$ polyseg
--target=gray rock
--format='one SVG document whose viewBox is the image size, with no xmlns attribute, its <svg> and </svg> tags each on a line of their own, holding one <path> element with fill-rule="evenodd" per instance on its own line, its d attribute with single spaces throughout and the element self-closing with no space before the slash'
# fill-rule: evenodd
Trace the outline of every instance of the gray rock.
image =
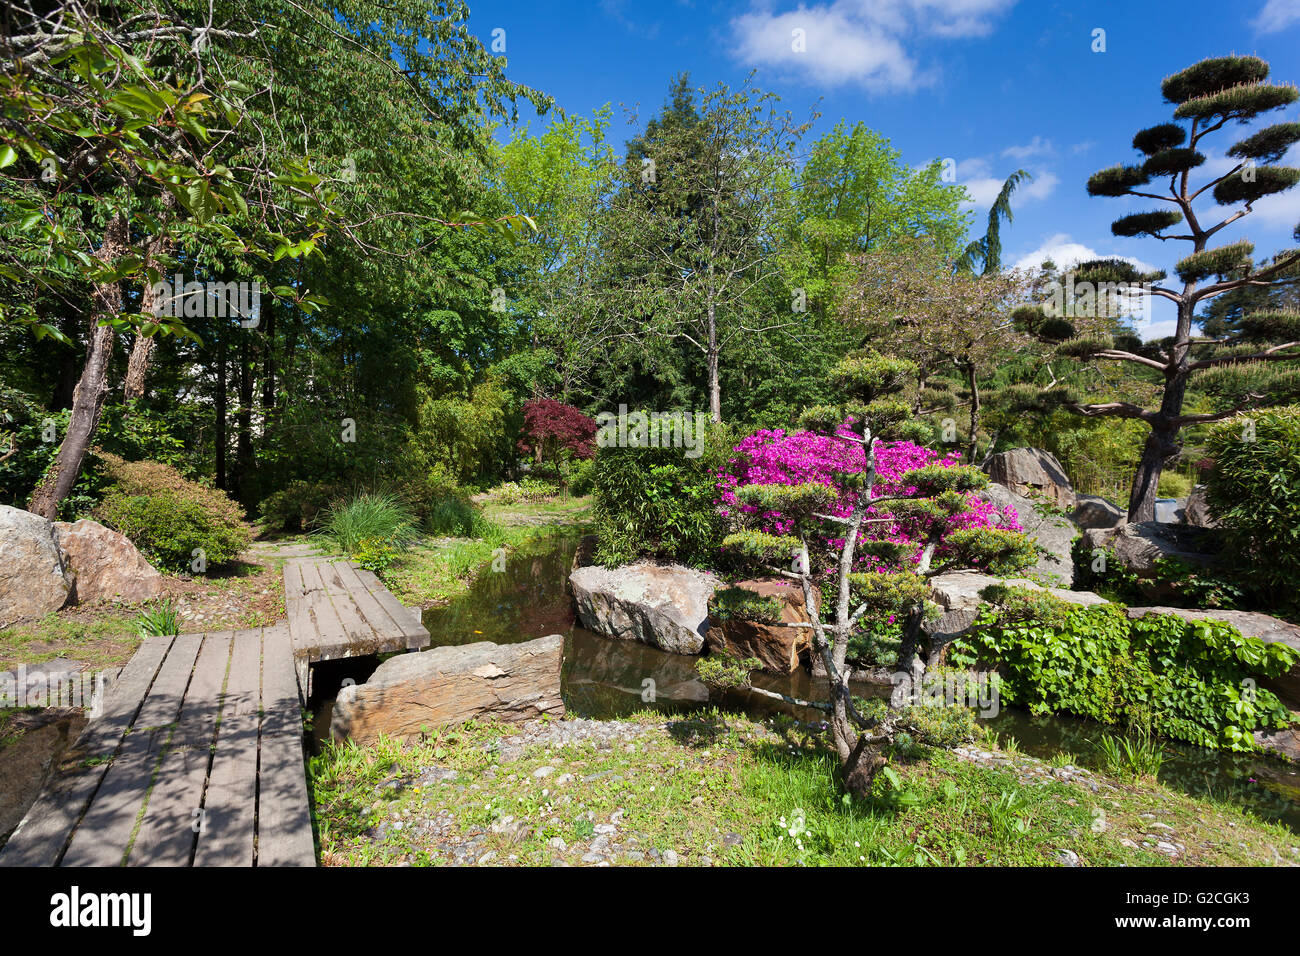
<svg viewBox="0 0 1300 956">
<path fill-rule="evenodd" d="M 1026 570 L 1036 572 L 1049 581 L 1055 581 L 1066 587 L 1072 585 L 1075 576 L 1071 549 L 1077 531 L 1070 520 L 1053 512 L 1044 512 L 1036 509 L 1032 500 L 1015 492 L 999 483 L 993 482 L 977 494 L 999 508 L 1014 508 L 1025 533 L 1044 551 L 1036 565 Z"/>
<path fill-rule="evenodd" d="M 559 686 L 564 638 L 558 634 L 516 644 L 501 645 L 485 642 L 433 648 L 425 652 L 401 654 L 384 661 L 365 683 L 342 688 L 333 707 L 330 731 L 333 740 L 351 739 L 370 744 L 382 733 L 404 739 L 415 739 L 427 729 L 461 724 L 471 719 L 490 717 L 521 723 L 546 715 L 563 716 L 565 710 Z"/>
<path fill-rule="evenodd" d="M 140 553 L 131 541 L 123 535 L 91 520 L 82 519 L 75 522 L 55 522 L 56 540 L 64 554 L 74 582 L 74 601 L 82 604 L 106 601 L 121 603 L 139 603 L 159 598 L 164 590 L 164 578 Z"/>
<path fill-rule="evenodd" d="M 993 481 L 1010 489 L 1017 494 L 1042 497 L 1068 512 L 1076 506 L 1076 496 L 1070 482 L 1058 460 L 1050 453 L 1041 449 L 1027 448 L 1016 448 L 989 457 L 983 464 L 983 469 Z"/>
<path fill-rule="evenodd" d="M 1103 497 L 1079 494 L 1077 498 L 1077 503 L 1071 518 L 1080 529 L 1113 528 L 1126 521 L 1126 513 L 1125 509 Z"/>
<path fill-rule="evenodd" d="M 1211 513 L 1204 485 L 1196 485 L 1187 499 L 1183 510 L 1182 521 L 1189 525 L 1206 528 L 1215 528 L 1219 526 L 1219 522 Z"/>
<path fill-rule="evenodd" d="M 930 639 L 930 664 L 939 663 L 948 644 L 969 629 L 983 603 L 980 593 L 986 587 L 996 584 L 1046 591 L 1060 599 L 1073 604 L 1088 606 L 1108 603 L 1105 599 L 1092 592 L 1071 590 L 1060 588 L 1046 588 L 1024 578 L 1004 579 L 973 570 L 961 570 L 935 576 L 929 582 L 931 599 L 942 608 L 944 614 L 935 622 L 925 624 L 924 628 Z"/>
<path fill-rule="evenodd" d="M 713 574 L 679 566 L 634 564 L 612 569 L 594 566 L 579 568 L 570 575 L 579 621 L 588 629 L 611 638 L 637 641 L 677 654 L 699 654 L 703 650 L 708 623 L 708 603 L 719 582 Z"/>
<path fill-rule="evenodd" d="M 1155 521 L 1163 523 L 1171 523 L 1183 520 L 1184 508 L 1186 499 L 1168 498 L 1157 498 L 1155 504 Z"/>
<path fill-rule="evenodd" d="M 17 508 L 0 505 L 0 629 L 15 623 L 42 617 L 63 607 L 69 598 L 72 586 L 64 555 L 58 546 L 53 524 L 45 518 Z"/>
<path fill-rule="evenodd" d="M 1084 545 L 1090 552 L 1096 549 L 1111 549 L 1122 563 L 1141 578 L 1153 578 L 1156 574 L 1155 562 L 1162 558 L 1174 558 L 1190 564 L 1208 566 L 1216 563 L 1217 541 L 1213 531 L 1186 524 L 1154 522 L 1129 523 L 1110 529 L 1092 529 L 1084 533 Z"/>
</svg>

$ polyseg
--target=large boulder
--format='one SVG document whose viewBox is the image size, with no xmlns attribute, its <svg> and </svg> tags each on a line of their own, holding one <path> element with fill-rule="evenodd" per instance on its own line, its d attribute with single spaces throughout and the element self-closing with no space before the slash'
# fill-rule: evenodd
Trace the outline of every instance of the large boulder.
<svg viewBox="0 0 1300 956">
<path fill-rule="evenodd" d="M 1204 485 L 1199 485 L 1194 487 L 1186 500 L 1181 521 L 1189 525 L 1207 528 L 1217 528 L 1220 522 L 1211 514 Z"/>
<path fill-rule="evenodd" d="M 1157 572 L 1156 562 L 1163 558 L 1177 559 L 1189 564 L 1207 566 L 1216 563 L 1217 541 L 1212 531 L 1194 526 L 1153 521 L 1126 524 L 1110 529 L 1092 529 L 1084 533 L 1084 544 L 1090 553 L 1097 549 L 1111 549 L 1122 564 L 1137 574 L 1138 578 L 1154 578 Z"/>
<path fill-rule="evenodd" d="M 1055 582 L 1067 587 L 1073 585 L 1074 569 L 1071 549 L 1077 531 L 1069 519 L 1048 509 L 1035 508 L 1034 501 L 996 482 L 992 482 L 978 494 L 999 508 L 1013 507 L 1019 517 L 1019 522 L 1024 531 L 1042 550 L 1037 564 L 1028 570 L 1036 572 L 1050 582 Z"/>
<path fill-rule="evenodd" d="M 672 653 L 699 654 L 703 649 L 709 624 L 708 603 L 718 584 L 718 579 L 712 574 L 684 567 L 647 564 L 633 564 L 611 569 L 597 566 L 578 568 L 569 575 L 579 620 L 586 629 L 608 637 L 639 641 Z"/>
<path fill-rule="evenodd" d="M 1070 482 L 1058 460 L 1050 453 L 1041 449 L 1029 448 L 1016 448 L 990 456 L 983 464 L 983 468 L 993 481 L 1021 495 L 1044 498 L 1067 512 L 1075 508 L 1076 496 Z"/>
<path fill-rule="evenodd" d="M 1243 636 L 1257 638 L 1266 643 L 1281 642 L 1300 653 L 1300 627 L 1263 613 L 1218 609 L 1193 609 L 1157 606 L 1128 608 L 1126 613 L 1130 619 L 1138 619 L 1149 614 L 1171 614 L 1190 621 L 1208 619 L 1224 622 L 1236 628 Z M 1300 710 L 1300 663 L 1281 677 L 1262 680 L 1260 684 L 1276 692 L 1285 705 L 1294 710 Z"/>
<path fill-rule="evenodd" d="M 723 653 L 742 660 L 752 657 L 760 661 L 761 668 L 770 673 L 789 674 L 795 671 L 811 646 L 812 630 L 808 627 L 780 626 L 784 624 L 809 624 L 810 620 L 801 587 L 778 577 L 739 581 L 733 586 L 764 598 L 776 598 L 780 608 L 776 621 L 771 623 L 718 614 L 715 605 L 710 605 L 710 625 L 706 633 L 706 642 L 711 651 Z"/>
<path fill-rule="evenodd" d="M 83 604 L 104 601 L 123 603 L 139 603 L 159 598 L 164 592 L 164 578 L 140 553 L 127 537 L 94 521 L 82 519 L 72 523 L 55 522 L 57 544 L 66 555 L 68 565 L 75 579 L 73 600 Z"/>
<path fill-rule="evenodd" d="M 1066 602 L 1078 605 L 1089 606 L 1108 603 L 1105 599 L 1092 592 L 1055 588 L 1045 588 L 1024 578 L 1003 579 L 975 570 L 961 570 L 938 575 L 929 581 L 930 597 L 943 611 L 938 619 L 923 624 L 923 629 L 929 637 L 930 645 L 929 661 L 932 666 L 942 660 L 948 645 L 971 627 L 984 601 L 979 594 L 987 587 L 996 584 L 1045 591 Z"/>
<path fill-rule="evenodd" d="M 409 741 L 434 728 L 463 724 L 471 719 L 494 718 L 520 724 L 545 715 L 563 716 L 565 712 L 560 686 L 564 638 L 557 634 L 522 643 L 502 645 L 486 642 L 438 647 L 423 652 L 399 654 L 384 661 L 364 684 L 346 686 L 340 691 L 333 708 L 329 734 L 336 740 L 351 739 L 363 744 L 374 743 L 381 733 Z"/>
<path fill-rule="evenodd" d="M 64 557 L 58 546 L 53 523 L 38 515 L 8 506 L 0 506 L 0 627 L 6 627 L 20 621 L 35 619 L 62 608 L 68 600 L 72 587 Z"/>
<path fill-rule="evenodd" d="M 1081 494 L 1077 496 L 1077 504 L 1071 515 L 1073 521 L 1080 529 L 1110 529 L 1126 522 L 1127 513 L 1125 509 L 1103 497 Z"/>
</svg>

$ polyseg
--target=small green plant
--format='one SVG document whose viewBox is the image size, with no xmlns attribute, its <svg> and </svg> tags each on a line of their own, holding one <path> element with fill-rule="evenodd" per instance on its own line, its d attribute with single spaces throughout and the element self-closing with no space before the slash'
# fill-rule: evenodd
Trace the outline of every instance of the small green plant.
<svg viewBox="0 0 1300 956">
<path fill-rule="evenodd" d="M 163 636 L 173 636 L 178 635 L 181 623 L 179 613 L 170 599 L 166 599 L 151 608 L 146 609 L 140 613 L 135 622 L 137 632 L 140 637 Z"/>
<path fill-rule="evenodd" d="M 1164 760 L 1164 753 L 1158 743 L 1149 736 L 1135 738 L 1127 736 L 1117 737 L 1106 733 L 1100 740 L 1103 766 L 1106 772 L 1112 776 L 1135 779 L 1152 778 L 1157 776 Z"/>
<path fill-rule="evenodd" d="M 352 555 L 353 560 L 361 567 L 374 573 L 380 574 L 389 569 L 397 558 L 398 552 L 387 539 L 376 538 L 365 538 L 360 541 L 357 549 Z"/>
<path fill-rule="evenodd" d="M 750 672 L 762 665 L 756 657 L 740 660 L 724 654 L 715 654 L 697 659 L 696 668 L 702 682 L 709 686 L 722 690 L 747 687 L 750 683 Z"/>
<path fill-rule="evenodd" d="M 393 494 L 364 492 L 331 506 L 324 519 L 319 534 L 331 541 L 341 550 L 350 556 L 359 555 L 364 541 L 385 542 L 395 551 L 405 550 L 418 535 L 415 519 L 409 505 Z"/>
<path fill-rule="evenodd" d="M 760 595 L 749 589 L 737 587 L 726 587 L 715 592 L 710 603 L 710 617 L 719 621 L 737 619 L 761 622 L 773 622 L 779 620 L 782 605 L 777 597 Z"/>
</svg>

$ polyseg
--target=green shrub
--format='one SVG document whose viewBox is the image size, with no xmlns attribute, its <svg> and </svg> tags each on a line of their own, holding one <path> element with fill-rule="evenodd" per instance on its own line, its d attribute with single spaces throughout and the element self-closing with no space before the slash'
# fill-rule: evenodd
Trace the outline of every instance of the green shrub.
<svg viewBox="0 0 1300 956">
<path fill-rule="evenodd" d="M 363 538 L 359 543 L 357 549 L 351 556 L 359 566 L 377 574 L 381 574 L 392 566 L 397 557 L 398 551 L 388 540 L 377 538 Z"/>
<path fill-rule="evenodd" d="M 595 559 L 610 567 L 641 558 L 650 558 L 703 567 L 716 562 L 717 553 L 727 529 L 716 503 L 718 497 L 717 474 L 736 444 L 733 434 L 725 426 L 713 425 L 706 432 L 702 454 L 690 459 L 681 448 L 600 447 L 595 459 L 595 526 L 599 541 Z"/>
<path fill-rule="evenodd" d="M 403 550 L 419 535 L 415 517 L 410 507 L 395 494 L 364 492 L 332 505 L 324 516 L 319 533 L 333 542 L 346 554 L 353 556 L 363 553 L 363 541 L 371 551 L 382 542 L 393 550 Z"/>
<path fill-rule="evenodd" d="M 309 481 L 296 479 L 287 486 L 264 499 L 259 508 L 265 530 L 272 532 L 310 531 L 316 528 L 321 517 L 333 502 L 343 496 L 345 490 L 339 483 L 328 481 Z"/>
<path fill-rule="evenodd" d="M 972 741 L 975 737 L 977 723 L 975 712 L 967 707 L 937 701 L 904 708 L 900 716 L 900 723 L 912 731 L 920 742 L 931 746 L 950 748 Z"/>
<path fill-rule="evenodd" d="M 425 529 L 431 534 L 438 536 L 497 540 L 503 535 L 503 529 L 485 517 L 481 509 L 464 496 L 450 496 L 440 500 L 430 507 L 424 522 Z"/>
<path fill-rule="evenodd" d="M 572 496 L 579 497 L 591 494 L 595 487 L 595 458 L 584 460 L 579 460 L 573 463 L 568 477 L 568 491 Z"/>
<path fill-rule="evenodd" d="M 1207 476 L 1207 498 L 1211 511 L 1220 521 L 1227 548 L 1245 577 L 1276 605 L 1296 606 L 1297 583 L 1300 579 L 1300 405 L 1228 420 L 1212 428 L 1206 447 L 1214 463 Z"/>
<path fill-rule="evenodd" d="M 1289 719 L 1287 710 L 1272 692 L 1255 686 L 1255 675 L 1278 676 L 1300 659 L 1300 655 L 1283 644 L 1247 638 L 1225 623 L 1209 620 L 1187 621 L 1175 615 L 1149 615 L 1131 622 L 1120 605 L 1107 605 L 1071 608 L 1062 618 L 1048 622 L 1010 619 L 1002 609 L 984 607 L 971 630 L 953 644 L 948 658 L 954 667 L 996 665 L 1001 675 L 1001 702 L 1019 705 L 1037 714 L 1067 712 L 1113 724 L 1130 723 L 1149 712 L 1151 731 L 1202 746 L 1241 750 L 1254 750 L 1252 730 L 1285 726 Z"/>
<path fill-rule="evenodd" d="M 129 462 L 102 450 L 95 452 L 110 483 L 106 495 L 94 513 L 99 520 L 128 537 L 154 563 L 163 568 L 180 571 L 192 569 L 200 551 L 206 565 L 218 565 L 233 560 L 251 544 L 252 532 L 244 521 L 241 507 L 222 492 L 183 478 L 173 467 L 155 462 Z"/>
</svg>

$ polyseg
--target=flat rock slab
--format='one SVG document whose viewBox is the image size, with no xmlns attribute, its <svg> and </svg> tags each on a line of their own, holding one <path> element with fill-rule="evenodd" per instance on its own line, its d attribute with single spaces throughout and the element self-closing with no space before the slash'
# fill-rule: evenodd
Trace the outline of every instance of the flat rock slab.
<svg viewBox="0 0 1300 956">
<path fill-rule="evenodd" d="M 1092 592 L 1071 590 L 1062 588 L 1046 588 L 1024 578 L 1005 579 L 974 570 L 961 570 L 938 575 L 930 580 L 931 597 L 943 610 L 942 616 L 935 622 L 923 626 L 931 641 L 930 664 L 938 662 L 947 645 L 970 628 L 984 602 L 980 595 L 982 589 L 995 584 L 1044 591 L 1066 602 L 1083 606 L 1091 606 L 1109 603 L 1106 599 Z"/>
<path fill-rule="evenodd" d="M 342 688 L 335 702 L 330 730 L 334 740 L 350 739 L 362 744 L 374 743 L 382 734 L 408 740 L 435 728 L 461 724 L 473 719 L 491 717 L 521 724 L 545 715 L 562 716 L 565 712 L 560 686 L 564 638 L 557 634 L 518 644 L 500 645 L 488 642 L 434 648 L 424 652 L 398 655 L 382 663 L 365 683 Z"/>
<path fill-rule="evenodd" d="M 719 583 L 713 574 L 679 566 L 633 564 L 611 569 L 597 566 L 577 568 L 570 576 L 578 617 L 585 628 L 608 637 L 638 641 L 672 653 L 697 654 L 702 653 L 709 624 L 708 603 Z"/>
</svg>

